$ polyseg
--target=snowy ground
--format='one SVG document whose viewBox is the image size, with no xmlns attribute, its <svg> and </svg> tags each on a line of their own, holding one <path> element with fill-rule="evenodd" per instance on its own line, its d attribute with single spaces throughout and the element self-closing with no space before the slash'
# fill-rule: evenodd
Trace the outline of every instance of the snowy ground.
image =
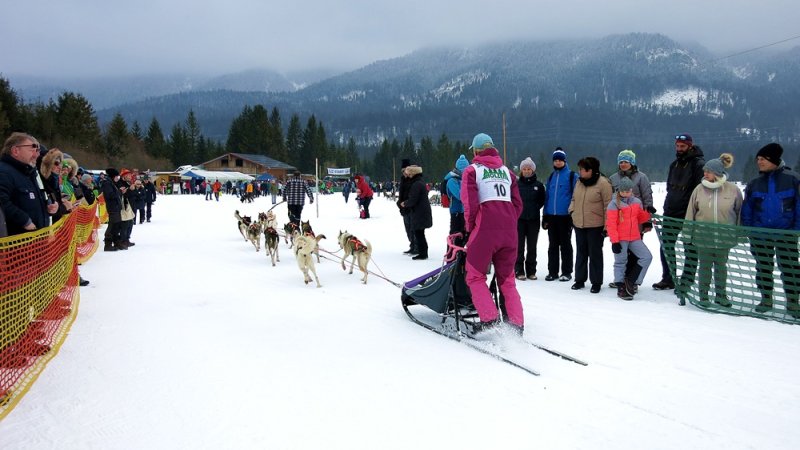
<svg viewBox="0 0 800 450">
<path fill-rule="evenodd" d="M 160 196 L 151 223 L 134 227 L 135 247 L 125 252 L 97 253 L 80 271 L 93 284 L 82 290 L 79 314 L 63 347 L 16 409 L 0 423 L 0 449 L 268 449 L 599 448 L 663 449 L 686 448 L 796 448 L 800 432 L 796 422 L 800 412 L 799 327 L 760 320 L 709 314 L 690 306 L 680 308 L 671 292 L 656 292 L 648 287 L 661 275 L 656 259 L 635 302 L 620 301 L 608 287 L 599 294 L 569 290 L 571 283 L 544 282 L 547 235 L 540 235 L 538 281 L 519 282 L 526 315 L 526 337 L 589 361 L 585 368 L 532 349 L 524 355 L 526 363 L 543 373 L 537 378 L 414 325 L 400 308 L 400 289 L 372 275 L 366 287 L 329 259 L 317 266 L 323 288 L 305 285 L 287 246 L 282 244 L 282 261 L 274 268 L 239 235 L 233 215 L 235 209 L 254 216 L 270 206 L 264 198 L 246 206 L 227 196 L 218 203 L 204 201 L 202 196 Z M 317 231 L 328 235 L 321 247 L 334 252 L 338 230 L 345 229 L 374 243 L 374 270 L 399 283 L 434 269 L 440 263 L 448 221 L 447 210 L 434 206 L 434 228 L 428 231 L 432 260 L 412 261 L 401 253 L 407 246 L 399 214 L 392 202 L 376 197 L 371 220 L 358 220 L 355 203 L 345 204 L 341 195 L 326 196 L 303 212 Z M 611 251 L 606 242 L 606 283 L 611 281 Z M 656 236 L 650 232 L 645 241 L 657 255 Z M 276 208 L 282 224 L 286 219 L 286 205 Z M 657 206 L 663 202 L 663 188 L 656 188 Z"/>
</svg>

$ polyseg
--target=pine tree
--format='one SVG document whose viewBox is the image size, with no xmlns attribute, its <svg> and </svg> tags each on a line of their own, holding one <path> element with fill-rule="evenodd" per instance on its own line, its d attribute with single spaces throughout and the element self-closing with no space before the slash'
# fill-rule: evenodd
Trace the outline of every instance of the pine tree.
<svg viewBox="0 0 800 450">
<path fill-rule="evenodd" d="M 304 173 L 308 173 L 313 169 L 314 159 L 316 155 L 316 150 L 315 146 L 318 132 L 317 131 L 317 124 L 315 116 L 313 115 L 308 119 L 306 127 L 302 134 L 302 141 L 300 149 L 299 166 L 299 170 Z"/>
<path fill-rule="evenodd" d="M 283 128 L 279 110 L 275 106 L 270 114 L 269 121 L 270 126 L 269 131 L 269 140 L 268 144 L 269 156 L 279 161 L 287 161 L 287 150 L 283 135 Z"/>
<path fill-rule="evenodd" d="M 189 163 L 199 164 L 205 161 L 200 154 L 200 146 L 203 139 L 194 111 L 190 108 L 185 123 L 185 132 L 188 157 L 191 162 Z M 203 149 L 203 153 L 205 153 L 205 149 Z"/>
<path fill-rule="evenodd" d="M 293 114 L 290 120 L 290 123 L 287 131 L 286 144 L 287 158 L 286 162 L 295 167 L 299 168 L 299 163 L 301 156 L 301 150 L 303 143 L 303 133 L 300 124 L 300 120 L 298 114 Z"/>
<path fill-rule="evenodd" d="M 176 123 L 173 127 L 171 131 L 167 145 L 169 158 L 176 167 L 183 165 L 192 164 L 190 157 L 190 153 L 187 134 L 186 132 L 180 123 Z"/>
<path fill-rule="evenodd" d="M 24 122 L 24 116 L 20 99 L 16 92 L 12 89 L 8 80 L 4 78 L 0 77 L 0 130 L 3 136 L 7 136 L 13 131 L 20 131 L 28 129 Z"/>
<path fill-rule="evenodd" d="M 150 155 L 157 158 L 167 157 L 166 156 L 165 140 L 159 123 L 154 116 L 148 129 L 147 136 L 144 138 L 145 152 Z"/>
<path fill-rule="evenodd" d="M 67 144 L 88 148 L 94 147 L 101 137 L 100 130 L 94 109 L 87 99 L 80 94 L 66 92 L 59 96 L 56 106 L 56 134 L 58 139 Z"/>
<path fill-rule="evenodd" d="M 355 139 L 351 137 L 348 141 L 346 152 L 346 166 L 351 168 L 351 174 L 355 171 L 358 165 L 359 161 Z"/>
<path fill-rule="evenodd" d="M 105 154 L 111 163 L 115 164 L 121 161 L 128 151 L 129 147 L 129 132 L 125 121 L 120 112 L 117 112 L 110 123 L 108 124 L 106 132 L 103 138 Z"/>
<path fill-rule="evenodd" d="M 136 120 L 135 120 L 132 125 L 130 131 L 131 136 L 137 140 L 142 141 L 144 136 L 140 125 L 138 121 Z"/>
</svg>

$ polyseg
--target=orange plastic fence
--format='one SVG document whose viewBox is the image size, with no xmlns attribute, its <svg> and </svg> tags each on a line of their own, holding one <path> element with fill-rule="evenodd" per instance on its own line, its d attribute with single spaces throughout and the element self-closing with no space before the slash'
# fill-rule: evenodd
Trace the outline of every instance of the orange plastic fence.
<svg viewBox="0 0 800 450">
<path fill-rule="evenodd" d="M 56 354 L 76 316 L 79 299 L 77 264 L 89 259 L 98 248 L 97 230 L 99 226 L 96 203 L 91 206 L 81 206 L 50 227 L 32 232 L 0 239 L 0 420 L 4 417 L 19 401 L 47 364 Z"/>
</svg>

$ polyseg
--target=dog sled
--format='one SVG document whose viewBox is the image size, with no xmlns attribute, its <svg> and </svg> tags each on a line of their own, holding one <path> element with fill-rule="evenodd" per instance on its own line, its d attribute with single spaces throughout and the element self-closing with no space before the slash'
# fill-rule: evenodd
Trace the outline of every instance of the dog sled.
<svg viewBox="0 0 800 450">
<path fill-rule="evenodd" d="M 465 279 L 466 271 L 466 250 L 462 245 L 465 240 L 461 232 L 448 236 L 447 249 L 443 265 L 439 268 L 407 282 L 402 287 L 401 300 L 404 311 L 413 322 L 429 330 L 453 340 L 464 343 L 477 350 L 533 374 L 538 375 L 535 371 L 503 355 L 492 346 L 476 340 L 476 334 L 480 329 L 480 319 L 472 301 L 471 293 Z M 506 319 L 503 297 L 498 288 L 496 277 L 493 276 L 489 287 L 502 320 Z M 568 355 L 529 341 L 524 341 L 534 347 L 563 359 L 585 366 L 587 363 Z"/>
</svg>

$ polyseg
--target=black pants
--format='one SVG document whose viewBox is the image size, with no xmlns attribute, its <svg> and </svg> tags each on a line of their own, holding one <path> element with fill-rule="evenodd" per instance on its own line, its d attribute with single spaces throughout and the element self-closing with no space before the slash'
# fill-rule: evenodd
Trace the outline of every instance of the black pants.
<svg viewBox="0 0 800 450">
<path fill-rule="evenodd" d="M 460 213 L 450 213 L 450 225 L 449 234 L 460 233 L 458 232 L 465 233 L 465 225 L 464 212 Z"/>
<path fill-rule="evenodd" d="M 751 238 L 751 252 L 756 260 L 756 283 L 764 298 L 770 300 L 773 296 L 774 282 L 773 278 L 774 262 L 776 258 L 779 267 L 787 301 L 797 303 L 800 296 L 800 265 L 798 261 L 798 244 L 796 240 L 789 240 L 781 239 L 770 241 L 755 238 Z"/>
<path fill-rule="evenodd" d="M 113 244 L 117 242 L 121 241 L 121 228 L 122 230 L 121 213 L 119 212 L 108 212 L 109 217 L 109 221 L 104 236 L 104 240 L 105 244 Z"/>
<path fill-rule="evenodd" d="M 403 217 L 404 225 L 407 237 L 409 241 L 410 247 L 409 247 L 412 253 L 418 253 L 417 251 L 416 240 L 414 231 L 411 227 L 411 214 L 409 213 L 402 216 Z"/>
<path fill-rule="evenodd" d="M 304 205 L 299 203 L 299 205 L 295 204 L 296 205 L 288 205 L 288 210 L 289 220 L 293 223 L 299 227 L 300 225 L 301 216 Z"/>
<path fill-rule="evenodd" d="M 145 221 L 145 209 L 143 206 L 142 208 L 134 209 L 134 224 L 138 218 L 138 223 L 141 223 Z"/>
<path fill-rule="evenodd" d="M 570 216 L 565 215 L 561 216 L 548 216 L 548 236 L 549 240 L 548 255 L 548 274 L 552 276 L 557 277 L 559 273 L 559 253 L 561 258 L 560 262 L 562 275 L 572 276 L 573 268 L 573 249 L 571 241 L 572 233 L 572 221 Z"/>
<path fill-rule="evenodd" d="M 371 202 L 372 198 L 373 197 L 366 197 L 361 199 L 361 206 L 363 207 L 365 214 L 365 218 L 370 218 L 369 206 Z"/>
<path fill-rule="evenodd" d="M 414 230 L 415 240 L 417 247 L 418 255 L 428 257 L 428 244 L 425 235 L 425 229 L 420 229 L 418 230 Z"/>
<path fill-rule="evenodd" d="M 673 220 L 666 219 L 662 228 L 660 255 L 662 270 L 662 280 L 675 283 L 670 270 L 670 266 L 674 267 L 677 275 L 676 250 L 676 245 L 677 237 L 680 231 L 681 224 Z M 693 284 L 697 270 L 698 262 L 697 250 L 693 244 L 684 241 L 684 264 L 680 282 L 689 285 Z"/>
<path fill-rule="evenodd" d="M 515 275 L 523 274 L 528 276 L 535 275 L 537 266 L 537 247 L 540 223 L 539 219 L 529 220 L 519 219 L 517 225 L 518 240 L 517 257 L 515 265 Z"/>
<path fill-rule="evenodd" d="M 146 220 L 149 221 L 150 221 L 152 214 L 152 202 L 148 202 L 147 204 L 146 202 Z"/>
<path fill-rule="evenodd" d="M 576 242 L 575 273 L 575 282 L 585 283 L 588 277 L 592 285 L 598 285 L 603 283 L 603 257 L 602 250 L 604 238 L 602 233 L 603 227 L 593 227 L 591 228 L 575 228 Z"/>
</svg>

